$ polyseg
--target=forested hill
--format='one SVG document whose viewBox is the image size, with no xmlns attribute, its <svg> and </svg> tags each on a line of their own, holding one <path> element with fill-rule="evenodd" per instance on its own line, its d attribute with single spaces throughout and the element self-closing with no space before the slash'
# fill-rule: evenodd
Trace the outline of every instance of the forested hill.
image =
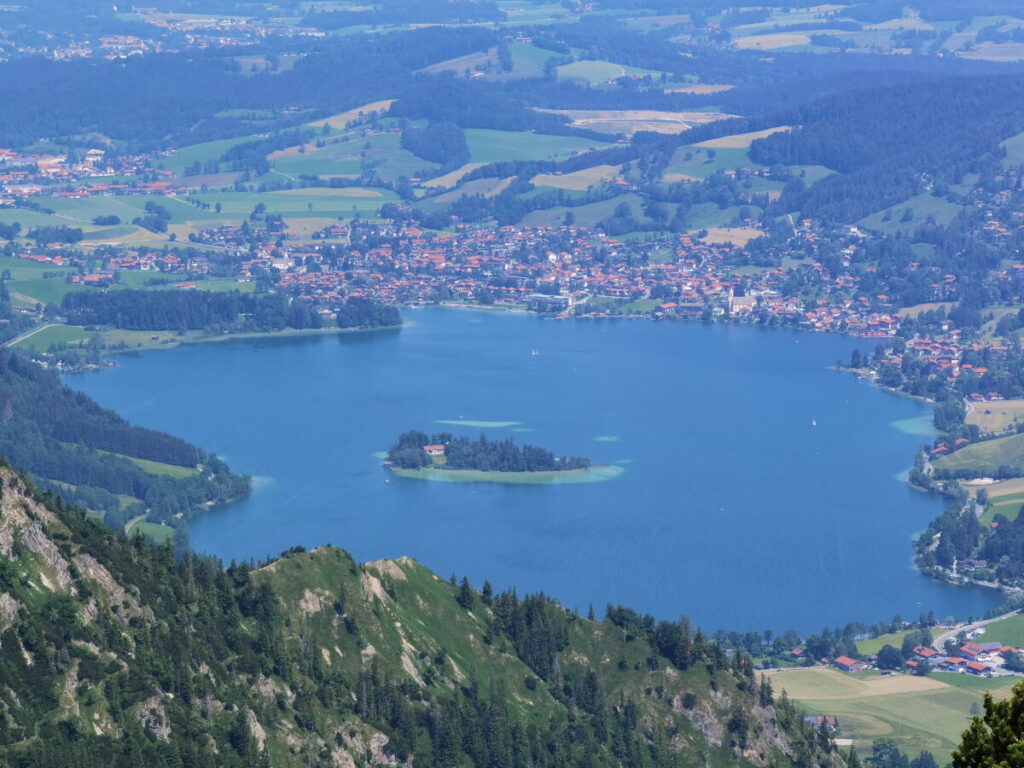
<svg viewBox="0 0 1024 768">
<path fill-rule="evenodd" d="M 223 462 L 181 439 L 162 432 L 134 426 L 84 395 L 65 386 L 56 374 L 9 350 L 0 350 L 0 453 L 18 467 L 39 477 L 41 482 L 66 497 L 103 515 L 108 524 L 116 528 L 132 517 L 147 513 L 150 521 L 180 525 L 180 520 L 209 503 L 224 502 L 248 492 L 250 479 L 232 474 Z"/>
<path fill-rule="evenodd" d="M 784 697 L 776 697 L 743 657 L 731 658 L 685 623 L 660 623 L 619 608 L 605 621 L 584 620 L 541 595 L 519 597 L 451 585 L 409 560 L 357 564 L 341 549 L 295 550 L 258 569 L 242 564 L 225 569 L 206 559 L 128 539 L 27 489 L 26 482 L 3 465 L 0 478 L 0 764 L 21 768 L 180 766 L 229 768 L 233 766 L 536 766 L 817 766 L 841 768 L 845 763 L 826 735 L 810 728 Z"/>
<path fill-rule="evenodd" d="M 890 87 L 866 88 L 814 101 L 788 114 L 774 116 L 766 122 L 798 126 L 791 131 L 781 132 L 752 143 L 750 159 L 767 166 L 826 164 L 839 173 L 804 191 L 801 185 L 788 187 L 773 209 L 776 213 L 800 210 L 802 216 L 849 223 L 915 195 L 930 183 L 932 188 L 959 183 L 967 172 L 978 172 L 984 161 L 1001 158 L 1000 143 L 1024 131 L 1024 80 L 1015 75 L 953 78 Z"/>
</svg>

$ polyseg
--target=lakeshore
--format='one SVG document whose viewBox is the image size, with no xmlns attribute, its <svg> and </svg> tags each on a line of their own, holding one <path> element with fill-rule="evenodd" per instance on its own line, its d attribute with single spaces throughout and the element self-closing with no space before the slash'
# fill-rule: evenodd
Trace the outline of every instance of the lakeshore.
<svg viewBox="0 0 1024 768">
<path fill-rule="evenodd" d="M 455 483 L 487 483 L 533 485 L 538 484 L 563 484 L 600 482 L 613 479 L 622 474 L 624 470 L 621 466 L 607 465 L 594 465 L 585 469 L 524 472 L 508 472 L 461 469 L 448 470 L 439 468 L 407 469 L 388 467 L 388 471 L 398 477 L 410 479 Z"/>
</svg>

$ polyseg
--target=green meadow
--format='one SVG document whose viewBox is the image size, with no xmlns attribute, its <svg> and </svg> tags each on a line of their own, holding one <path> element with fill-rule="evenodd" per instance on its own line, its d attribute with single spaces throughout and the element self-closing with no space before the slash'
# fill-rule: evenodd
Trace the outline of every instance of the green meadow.
<svg viewBox="0 0 1024 768">
<path fill-rule="evenodd" d="M 984 634 L 980 636 L 980 641 L 987 642 L 999 642 L 1017 647 L 1024 647 L 1024 615 L 1015 615 L 990 624 L 985 627 Z"/>
<path fill-rule="evenodd" d="M 894 739 L 901 750 L 915 757 L 922 750 L 931 751 L 941 765 L 945 764 L 974 712 L 980 711 L 983 690 L 991 690 L 997 697 L 1006 696 L 1017 678 L 960 680 L 967 675 L 935 673 L 927 678 L 898 674 L 884 677 L 872 672 L 860 677 L 851 676 L 829 668 L 797 668 L 771 673 L 769 677 L 777 691 L 785 689 L 791 698 L 810 714 L 823 714 L 838 717 L 838 738 L 851 738 L 861 755 L 869 754 L 872 742 L 877 738 Z"/>
<path fill-rule="evenodd" d="M 858 224 L 865 228 L 889 234 L 912 232 L 918 228 L 930 217 L 940 224 L 948 224 L 963 210 L 962 206 L 948 202 L 944 197 L 936 197 L 930 193 L 923 193 L 886 209 L 875 213 L 861 220 Z M 907 210 L 911 211 L 910 218 L 904 221 Z"/>
<path fill-rule="evenodd" d="M 199 470 L 193 467 L 186 467 L 150 460 L 104 451 L 98 451 L 101 453 L 108 453 L 111 455 L 126 459 L 145 471 L 150 474 L 159 475 L 177 479 L 183 479 L 195 476 L 199 474 Z"/>
<path fill-rule="evenodd" d="M 756 169 L 763 168 L 750 159 L 747 149 L 739 148 L 723 148 L 711 149 L 694 146 L 684 146 L 676 149 L 662 176 L 665 181 L 678 181 L 680 176 L 692 177 L 698 179 L 705 179 L 720 171 L 740 169 L 741 168 Z"/>
<path fill-rule="evenodd" d="M 1011 520 L 1015 520 L 1019 514 L 1021 508 L 1024 503 L 1024 493 L 1020 493 L 1006 496 L 994 497 L 980 518 L 982 524 L 987 525 L 994 521 L 995 515 L 1002 515 Z"/>
<path fill-rule="evenodd" d="M 583 80 L 592 85 L 597 85 L 626 76 L 639 75 L 649 75 L 653 77 L 660 77 L 662 73 L 657 71 L 621 65 L 612 62 L 599 60 L 579 60 L 557 68 L 558 78 L 563 79 L 572 79 Z"/>
<path fill-rule="evenodd" d="M 131 535 L 142 535 L 159 545 L 163 544 L 169 540 L 173 539 L 174 533 L 174 529 L 164 524 L 154 523 L 143 520 L 132 525 L 128 532 Z"/>
<path fill-rule="evenodd" d="M 909 630 L 879 635 L 878 637 L 856 642 L 857 651 L 862 654 L 877 654 L 881 648 L 886 645 L 890 645 L 896 648 L 901 648 L 904 638 L 914 630 Z"/>
<path fill-rule="evenodd" d="M 980 476 L 993 474 L 1003 465 L 1009 466 L 1024 474 L 1024 434 L 1021 434 L 974 443 L 936 460 L 933 464 L 938 469 L 954 471 L 961 470 L 968 470 Z"/>
<path fill-rule="evenodd" d="M 46 326 L 23 338 L 12 346 L 18 349 L 35 352 L 46 352 L 51 346 L 64 344 L 72 345 L 87 341 L 91 334 L 82 327 L 61 325 Z"/>
<path fill-rule="evenodd" d="M 471 161 L 487 163 L 506 161 L 526 161 L 554 159 L 573 155 L 587 150 L 611 146 L 610 143 L 570 136 L 558 136 L 543 134 L 485 129 L 467 129 L 465 133 Z"/>
</svg>

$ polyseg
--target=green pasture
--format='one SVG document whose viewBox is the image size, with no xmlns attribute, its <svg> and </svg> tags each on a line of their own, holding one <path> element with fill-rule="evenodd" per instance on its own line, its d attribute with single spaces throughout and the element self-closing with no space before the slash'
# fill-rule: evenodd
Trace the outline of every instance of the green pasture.
<svg viewBox="0 0 1024 768">
<path fill-rule="evenodd" d="M 664 171 L 664 178 L 671 180 L 673 173 L 705 180 L 716 172 L 743 168 L 752 169 L 763 168 L 751 160 L 747 149 L 739 148 L 722 148 L 712 149 L 693 146 L 685 146 L 677 148 Z"/>
<path fill-rule="evenodd" d="M 185 467 L 110 452 L 100 451 L 100 453 L 106 453 L 126 459 L 145 471 L 150 474 L 164 476 L 176 479 L 183 479 L 195 476 L 200 473 L 197 469 L 190 467 Z"/>
<path fill-rule="evenodd" d="M 842 679 L 824 674 L 831 671 L 822 669 L 815 686 L 810 686 L 796 675 L 815 674 L 818 670 L 783 670 L 770 676 L 776 690 L 793 688 L 789 696 L 808 713 L 832 715 L 838 719 L 838 738 L 852 738 L 859 752 L 867 754 L 874 740 L 880 738 L 893 739 L 904 752 L 916 756 L 922 749 L 931 752 L 941 765 L 948 761 L 974 711 L 980 711 L 983 696 L 973 683 L 957 680 L 955 685 L 937 675 L 920 684 L 908 675 L 896 675 L 886 678 L 875 677 L 879 684 L 846 676 Z M 1006 681 L 978 680 L 998 695 L 1007 694 L 1014 679 Z"/>
<path fill-rule="evenodd" d="M 643 198 L 635 193 L 627 193 L 609 199 L 572 207 L 560 206 L 534 211 L 526 215 L 520 223 L 525 226 L 556 226 L 561 224 L 564 220 L 566 213 L 572 211 L 576 225 L 590 228 L 594 227 L 601 221 L 613 215 L 616 207 L 622 203 L 629 205 L 632 215 L 639 220 L 643 218 L 642 210 Z"/>
<path fill-rule="evenodd" d="M 63 277 L 45 278 L 29 280 L 19 280 L 13 281 L 8 285 L 11 291 L 39 303 L 59 305 L 66 294 L 76 290 L 83 290 L 82 286 L 67 283 Z"/>
<path fill-rule="evenodd" d="M 174 529 L 169 526 L 157 523 L 152 523 L 144 520 L 136 523 L 129 530 L 130 535 L 142 535 L 159 545 L 161 545 L 172 539 L 174 535 Z"/>
<path fill-rule="evenodd" d="M 400 147 L 401 135 L 397 133 L 382 133 L 364 137 L 342 137 L 324 147 L 287 157 L 276 158 L 273 169 L 279 174 L 290 177 L 309 176 L 356 176 L 360 174 L 364 163 L 386 181 L 423 175 L 427 177 L 434 176 L 441 165 L 420 158 Z"/>
<path fill-rule="evenodd" d="M 1024 503 L 1024 493 L 1020 493 L 1001 497 L 997 497 L 992 500 L 980 519 L 983 525 L 987 525 L 991 523 L 997 514 L 1005 516 L 1008 520 L 1015 520 L 1019 514 L 1021 508 Z"/>
<path fill-rule="evenodd" d="M 962 206 L 949 202 L 944 198 L 935 196 L 930 193 L 923 193 L 864 218 L 858 223 L 865 228 L 888 234 L 905 233 L 915 231 L 930 217 L 940 224 L 948 224 L 963 210 Z M 909 221 L 902 221 L 908 208 L 913 213 Z"/>
<path fill-rule="evenodd" d="M 364 188 L 314 188 L 268 192 L 218 192 L 198 193 L 195 198 L 211 205 L 208 210 L 200 209 L 181 198 L 164 196 L 131 196 L 52 201 L 52 206 L 66 218 L 60 219 L 66 224 L 79 226 L 100 213 L 112 213 L 129 220 L 145 214 L 145 204 L 151 201 L 161 205 L 172 215 L 171 225 L 183 223 L 239 223 L 251 213 L 257 204 L 264 203 L 269 214 L 279 214 L 285 217 L 324 217 L 351 216 L 354 208 L 362 215 L 374 215 L 383 203 L 398 200 L 397 195 L 389 190 Z M 221 212 L 216 211 L 217 202 L 221 204 Z"/>
<path fill-rule="evenodd" d="M 465 132 L 472 162 L 528 161 L 554 159 L 573 155 L 591 149 L 609 147 L 609 143 L 570 136 L 558 136 L 525 132 L 518 132 L 487 129 L 467 129 Z"/>
<path fill-rule="evenodd" d="M 231 138 L 200 143 L 180 148 L 171 156 L 160 160 L 157 165 L 180 174 L 190 165 L 196 162 L 204 163 L 209 160 L 218 161 L 228 151 L 236 145 L 265 138 L 266 134 L 254 134 L 248 136 Z"/>
<path fill-rule="evenodd" d="M 978 476 L 993 475 L 1001 465 L 1009 466 L 1019 473 L 1024 474 L 1024 433 L 1006 437 L 974 443 L 950 454 L 940 457 L 932 463 L 938 469 L 955 471 L 960 470 L 968 470 Z"/>
<path fill-rule="evenodd" d="M 91 334 L 82 327 L 62 325 L 51 325 L 43 328 L 17 342 L 14 347 L 25 351 L 46 352 L 51 346 L 65 344 L 72 345 L 87 341 Z"/>
<path fill-rule="evenodd" d="M 907 630 L 894 633 L 889 633 L 873 638 L 856 642 L 857 651 L 865 655 L 878 653 L 880 649 L 886 645 L 890 645 L 898 649 L 901 648 L 904 638 L 914 630 Z"/>
<path fill-rule="evenodd" d="M 1015 615 L 990 624 L 985 627 L 984 634 L 980 636 L 979 642 L 998 642 L 1020 648 L 1024 646 L 1024 615 Z"/>
<path fill-rule="evenodd" d="M 558 78 L 563 79 L 571 79 L 582 80 L 592 85 L 597 85 L 626 76 L 639 75 L 649 75 L 653 77 L 660 77 L 662 73 L 657 71 L 627 66 L 601 60 L 578 60 L 557 68 Z"/>
</svg>

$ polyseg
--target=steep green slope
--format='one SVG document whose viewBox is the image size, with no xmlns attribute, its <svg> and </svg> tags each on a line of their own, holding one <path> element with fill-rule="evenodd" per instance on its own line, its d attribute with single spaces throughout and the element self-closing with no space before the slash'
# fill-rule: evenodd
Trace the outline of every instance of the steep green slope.
<svg viewBox="0 0 1024 768">
<path fill-rule="evenodd" d="M 827 738 L 807 728 L 786 700 L 774 702 L 770 687 L 757 681 L 747 660 L 731 658 L 684 624 L 659 624 L 620 608 L 602 623 L 583 619 L 542 596 L 494 595 L 448 584 L 411 560 L 382 561 L 361 565 L 337 548 L 290 552 L 260 568 L 236 564 L 226 569 L 194 554 L 178 555 L 109 530 L 48 496 L 40 497 L 5 465 L 0 473 L 0 766 L 373 766 L 551 766 L 800 765 L 843 766 Z"/>
</svg>

